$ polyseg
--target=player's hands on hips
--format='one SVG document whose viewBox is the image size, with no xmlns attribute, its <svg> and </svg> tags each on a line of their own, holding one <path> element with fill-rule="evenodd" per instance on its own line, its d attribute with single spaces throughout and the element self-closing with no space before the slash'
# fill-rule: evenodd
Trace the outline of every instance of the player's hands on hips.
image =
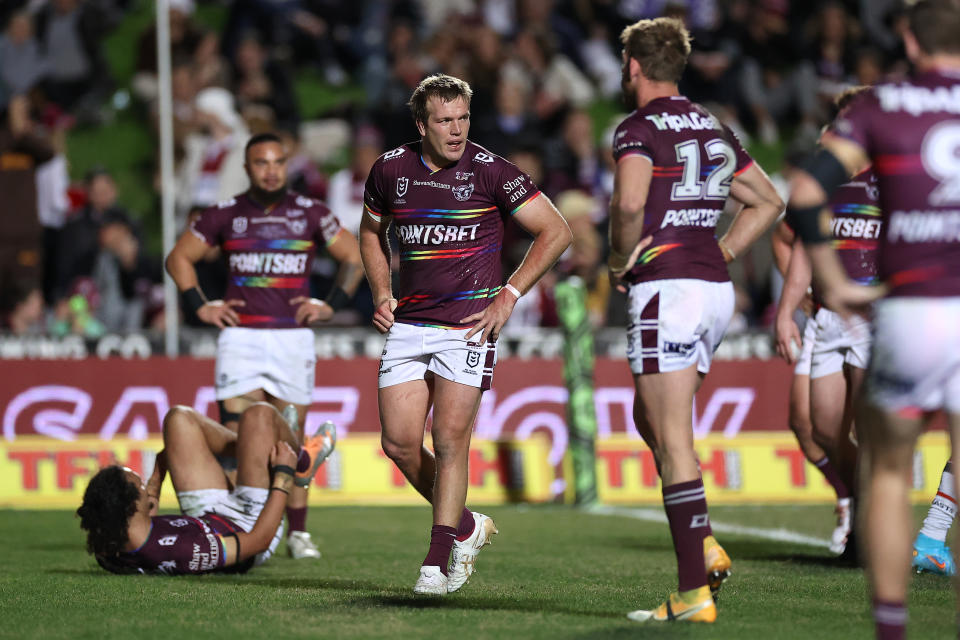
<svg viewBox="0 0 960 640">
<path fill-rule="evenodd" d="M 197 317 L 205 323 L 214 325 L 222 329 L 226 326 L 237 326 L 239 323 L 239 317 L 234 308 L 245 306 L 244 300 L 214 300 L 208 302 L 197 310 Z"/>
<path fill-rule="evenodd" d="M 611 269 L 609 274 L 611 285 L 620 292 L 626 293 L 628 289 L 626 284 L 623 282 L 623 278 L 635 265 L 644 249 L 650 245 L 653 240 L 652 236 L 648 236 L 640 240 L 631 253 L 625 266 L 619 269 Z"/>
<path fill-rule="evenodd" d="M 496 342 L 502 328 L 511 315 L 517 300 L 511 292 L 504 288 L 494 297 L 493 302 L 482 311 L 461 320 L 462 324 L 475 323 L 464 338 L 468 340 L 481 331 L 481 344 L 488 342 Z"/>
<path fill-rule="evenodd" d="M 297 325 L 308 326 L 312 325 L 316 323 L 329 321 L 334 316 L 334 310 L 324 301 L 306 296 L 298 296 L 290 300 L 290 305 L 299 305 L 296 310 L 295 315 L 295 321 Z"/>
<path fill-rule="evenodd" d="M 379 303 L 375 310 L 373 318 L 373 323 L 375 327 L 380 333 L 384 334 L 388 332 L 394 322 L 394 316 L 393 311 L 398 307 L 398 301 L 393 298 L 387 298 Z"/>
<path fill-rule="evenodd" d="M 798 327 L 790 315 L 778 313 L 775 322 L 775 336 L 776 350 L 779 356 L 783 358 L 788 364 L 793 365 L 796 361 L 802 344 L 802 340 Z"/>
<path fill-rule="evenodd" d="M 269 460 L 271 467 L 278 465 L 285 465 L 291 467 L 296 468 L 298 456 L 287 442 L 283 441 L 278 441 L 271 452 Z"/>
</svg>

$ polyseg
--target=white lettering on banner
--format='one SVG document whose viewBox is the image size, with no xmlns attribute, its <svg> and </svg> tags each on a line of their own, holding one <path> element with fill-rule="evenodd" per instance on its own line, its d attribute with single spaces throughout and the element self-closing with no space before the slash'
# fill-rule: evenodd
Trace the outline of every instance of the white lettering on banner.
<svg viewBox="0 0 960 640">
<path fill-rule="evenodd" d="M 314 387 L 311 396 L 312 404 L 340 404 L 340 411 L 320 411 L 312 410 L 307 413 L 304 430 L 306 434 L 312 435 L 325 420 L 332 420 L 336 426 L 338 439 L 348 435 L 350 426 L 355 422 L 360 396 L 359 390 L 351 385 L 343 387 Z"/>
<path fill-rule="evenodd" d="M 148 387 L 132 386 L 124 389 L 122 394 L 99 432 L 100 438 L 106 440 L 110 439 L 116 434 L 126 418 L 131 414 L 134 405 L 142 403 L 153 404 L 156 410 L 157 422 L 161 426 L 165 415 L 169 409 L 169 403 L 166 390 L 162 387 L 152 386 Z M 141 415 L 134 415 L 128 434 L 131 439 L 138 440 L 147 439 L 149 432 L 148 424 Z"/>
<path fill-rule="evenodd" d="M 20 414 L 31 405 L 55 402 L 59 404 L 73 404 L 72 411 L 50 408 L 39 411 L 33 416 L 33 428 L 36 432 L 55 439 L 71 441 L 76 439 L 76 433 L 80 431 L 92 405 L 92 396 L 88 393 L 75 387 L 56 385 L 46 385 L 28 388 L 13 398 L 4 412 L 3 427 L 5 440 L 12 441 L 16 439 L 16 423 Z"/>
<path fill-rule="evenodd" d="M 697 408 L 696 397 L 694 401 L 693 422 L 693 429 L 695 437 L 702 437 L 710 433 L 723 406 L 727 404 L 734 404 L 734 409 L 723 430 L 724 436 L 730 438 L 738 434 L 752 406 L 756 396 L 756 390 L 750 387 L 740 387 L 728 388 L 722 387 L 716 389 L 709 399 L 701 417 L 697 418 Z"/>
</svg>

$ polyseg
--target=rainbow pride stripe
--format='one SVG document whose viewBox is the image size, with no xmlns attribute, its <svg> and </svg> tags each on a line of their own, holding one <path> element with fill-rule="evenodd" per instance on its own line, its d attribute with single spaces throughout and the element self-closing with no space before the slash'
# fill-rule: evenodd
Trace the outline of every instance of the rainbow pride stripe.
<svg viewBox="0 0 960 640">
<path fill-rule="evenodd" d="M 497 244 L 486 247 L 474 247 L 459 249 L 446 249 L 406 251 L 402 252 L 400 257 L 401 261 L 427 260 L 442 259 L 456 259 L 472 257 L 495 252 L 500 250 L 501 244 Z"/>
<path fill-rule="evenodd" d="M 843 251 L 869 251 L 877 249 L 879 242 L 875 240 L 845 239 L 833 239 L 833 246 L 836 250 Z"/>
<path fill-rule="evenodd" d="M 835 214 L 850 214 L 863 215 L 873 217 L 877 217 L 881 216 L 881 208 L 875 205 L 846 203 L 837 205 L 831 208 Z"/>
<path fill-rule="evenodd" d="M 225 250 L 230 251 L 265 249 L 299 251 L 307 251 L 313 248 L 314 244 L 312 240 L 263 239 L 252 238 L 250 239 L 235 239 L 229 240 L 224 243 Z"/>
<path fill-rule="evenodd" d="M 404 320 L 403 323 L 415 326 L 421 327 L 450 330 L 464 330 L 472 328 L 475 325 L 453 325 L 437 324 Z"/>
<path fill-rule="evenodd" d="M 459 301 L 477 299 L 483 299 L 495 297 L 502 289 L 502 287 L 491 287 L 482 289 L 461 291 L 449 294 L 440 295 L 424 294 L 415 294 L 398 299 L 398 307 L 408 304 L 413 304 L 426 301 Z"/>
<path fill-rule="evenodd" d="M 640 264 L 647 264 L 661 255 L 675 248 L 682 246 L 682 243 L 676 243 L 672 244 L 669 244 L 657 246 L 649 249 L 642 254 L 639 260 Z"/>
<path fill-rule="evenodd" d="M 426 218 L 453 219 L 467 219 L 479 217 L 493 212 L 497 210 L 497 206 L 487 207 L 488 208 L 473 209 L 396 209 L 391 212 L 396 216 Z"/>
<path fill-rule="evenodd" d="M 307 277 L 284 278 L 261 276 L 234 276 L 232 282 L 235 286 L 246 287 L 268 288 L 291 289 L 298 289 L 307 285 Z"/>
<path fill-rule="evenodd" d="M 542 192 L 539 190 L 532 195 L 524 202 L 513 210 L 510 214 L 511 216 L 516 214 L 519 210 L 529 204 L 537 198 Z"/>
<path fill-rule="evenodd" d="M 296 326 L 296 324 L 294 316 L 285 317 L 281 317 L 266 315 L 238 314 L 238 315 L 241 325 L 262 325 L 269 324 L 289 326 Z"/>
</svg>

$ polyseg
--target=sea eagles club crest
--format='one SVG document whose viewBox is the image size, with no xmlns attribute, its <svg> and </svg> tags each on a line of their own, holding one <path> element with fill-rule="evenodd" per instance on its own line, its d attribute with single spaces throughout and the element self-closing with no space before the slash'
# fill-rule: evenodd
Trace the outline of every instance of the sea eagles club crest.
<svg viewBox="0 0 960 640">
<path fill-rule="evenodd" d="M 459 201 L 468 201 L 474 190 L 474 186 L 473 182 L 468 184 L 463 184 L 455 186 L 452 190 L 454 197 Z"/>
<path fill-rule="evenodd" d="M 396 192 L 397 196 L 401 198 L 406 194 L 408 189 L 409 181 L 407 177 L 400 177 L 397 179 Z"/>
</svg>

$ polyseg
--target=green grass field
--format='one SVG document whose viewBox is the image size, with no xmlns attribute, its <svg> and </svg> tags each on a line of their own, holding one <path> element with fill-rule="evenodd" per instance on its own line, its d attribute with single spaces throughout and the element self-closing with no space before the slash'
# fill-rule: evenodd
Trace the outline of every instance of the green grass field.
<svg viewBox="0 0 960 640">
<path fill-rule="evenodd" d="M 313 507 L 308 524 L 325 555 L 319 561 L 292 561 L 282 551 L 266 565 L 244 576 L 164 577 L 113 576 L 102 571 L 82 550 L 83 538 L 73 515 L 65 511 L 3 511 L 0 515 L 0 537 L 5 547 L 0 570 L 0 638 L 179 638 L 198 631 L 211 638 L 603 638 L 641 635 L 650 638 L 870 638 L 872 629 L 862 571 L 834 567 L 823 548 L 726 533 L 718 536 L 733 558 L 735 572 L 721 593 L 718 622 L 714 625 L 640 626 L 623 617 L 628 610 L 656 605 L 676 584 L 674 557 L 666 525 L 551 506 L 537 507 L 508 506 L 486 508 L 502 532 L 478 559 L 478 571 L 461 592 L 441 599 L 414 598 L 411 589 L 426 548 L 430 512 L 425 508 Z M 830 506 L 716 507 L 710 510 L 715 523 L 788 530 L 825 539 L 833 526 Z M 951 583 L 946 579 L 923 574 L 914 579 L 910 597 L 910 636 L 917 638 L 955 638 Z"/>
</svg>

